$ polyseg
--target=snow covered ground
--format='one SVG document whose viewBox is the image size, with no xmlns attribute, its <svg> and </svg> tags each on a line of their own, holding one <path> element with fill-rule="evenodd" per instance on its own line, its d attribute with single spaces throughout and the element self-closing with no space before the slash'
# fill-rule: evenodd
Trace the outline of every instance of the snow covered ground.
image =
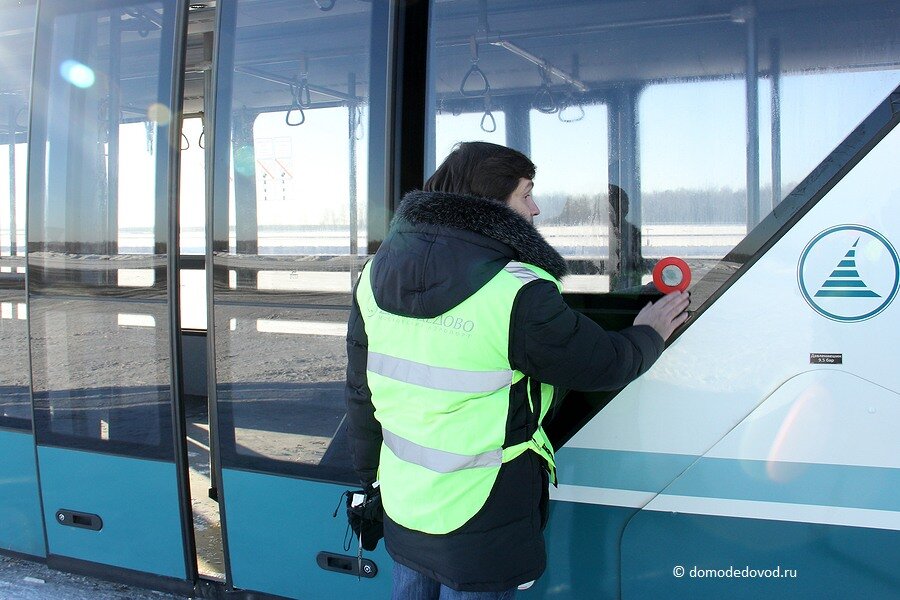
<svg viewBox="0 0 900 600">
<path fill-rule="evenodd" d="M 187 597 L 174 595 L 52 570 L 43 564 L 0 555 L 0 599 L 5 600 L 181 600 Z"/>
</svg>

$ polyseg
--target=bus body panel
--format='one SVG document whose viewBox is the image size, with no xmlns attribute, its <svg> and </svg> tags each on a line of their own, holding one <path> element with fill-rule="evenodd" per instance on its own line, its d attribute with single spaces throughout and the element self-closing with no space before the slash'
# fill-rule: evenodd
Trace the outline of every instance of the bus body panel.
<svg viewBox="0 0 900 600">
<path fill-rule="evenodd" d="M 622 546 L 622 600 L 650 598 L 726 598 L 745 599 L 766 597 L 777 598 L 898 598 L 899 583 L 895 567 L 900 556 L 900 535 L 897 531 L 805 523 L 642 510 L 629 524 Z"/>
<path fill-rule="evenodd" d="M 5 457 L 0 463 L 0 513 L 3 517 L 0 521 L 0 548 L 38 557 L 46 557 L 46 551 L 40 505 L 35 460 L 34 437 L 30 434 L 16 431 L 0 430 L 0 456 Z"/>
<path fill-rule="evenodd" d="M 387 597 L 390 589 L 392 562 L 380 541 L 375 552 L 364 552 L 364 557 L 375 562 L 378 570 L 374 578 L 356 578 L 343 573 L 324 570 L 317 565 L 317 555 L 323 551 L 355 558 L 358 550 L 356 539 L 348 531 L 344 493 L 346 486 L 225 468 L 222 472 L 227 511 L 228 545 L 233 585 L 237 588 L 259 591 L 291 598 L 359 597 L 370 598 Z"/>
<path fill-rule="evenodd" d="M 179 501 L 174 464 L 65 449 L 39 446 L 38 451 L 45 519 L 50 554 L 186 580 L 184 552 L 178 508 Z M 60 509 L 96 515 L 102 519 L 102 528 L 98 531 L 82 527 L 61 525 L 57 520 L 57 513 Z"/>
</svg>

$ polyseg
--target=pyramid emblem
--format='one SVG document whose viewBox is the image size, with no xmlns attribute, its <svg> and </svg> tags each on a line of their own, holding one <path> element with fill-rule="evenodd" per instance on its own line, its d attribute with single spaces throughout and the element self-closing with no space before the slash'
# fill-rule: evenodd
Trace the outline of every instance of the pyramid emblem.
<svg viewBox="0 0 900 600">
<path fill-rule="evenodd" d="M 855 259 L 856 247 L 859 242 L 858 238 L 816 294 L 815 297 L 872 298 L 880 297 L 880 295 L 869 289 L 858 273 Z"/>
</svg>

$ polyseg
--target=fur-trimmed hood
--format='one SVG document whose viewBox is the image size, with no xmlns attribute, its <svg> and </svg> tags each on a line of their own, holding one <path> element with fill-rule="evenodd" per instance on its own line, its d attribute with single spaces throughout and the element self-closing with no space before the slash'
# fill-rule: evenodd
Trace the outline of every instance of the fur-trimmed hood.
<svg viewBox="0 0 900 600">
<path fill-rule="evenodd" d="M 387 237 L 374 258 L 372 268 L 372 284 L 378 306 L 392 313 L 423 318 L 438 316 L 457 305 L 479 289 L 511 260 L 525 262 L 542 268 L 558 279 L 567 273 L 566 263 L 557 251 L 550 246 L 533 225 L 503 203 L 477 197 L 443 193 L 415 191 L 405 196 L 395 216 Z"/>
<path fill-rule="evenodd" d="M 505 204 L 484 198 L 443 193 L 414 191 L 406 195 L 396 215 L 395 220 L 405 220 L 413 224 L 439 225 L 474 232 L 504 243 L 514 251 L 516 260 L 539 266 L 558 279 L 567 274 L 567 265 L 561 255 L 549 245 L 533 225 Z"/>
</svg>

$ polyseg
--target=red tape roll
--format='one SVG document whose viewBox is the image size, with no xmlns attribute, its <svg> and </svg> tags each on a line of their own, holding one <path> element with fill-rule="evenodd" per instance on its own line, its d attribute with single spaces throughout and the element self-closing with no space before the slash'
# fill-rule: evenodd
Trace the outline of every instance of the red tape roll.
<svg viewBox="0 0 900 600">
<path fill-rule="evenodd" d="M 653 281 L 655 286 L 662 292 L 667 294 L 676 291 L 685 291 L 688 287 L 691 281 L 691 270 L 687 263 L 682 259 L 675 257 L 667 257 L 660 260 L 653 269 Z M 681 281 L 674 285 L 667 285 L 663 280 L 663 271 L 670 266 L 678 268 L 681 272 Z"/>
</svg>

